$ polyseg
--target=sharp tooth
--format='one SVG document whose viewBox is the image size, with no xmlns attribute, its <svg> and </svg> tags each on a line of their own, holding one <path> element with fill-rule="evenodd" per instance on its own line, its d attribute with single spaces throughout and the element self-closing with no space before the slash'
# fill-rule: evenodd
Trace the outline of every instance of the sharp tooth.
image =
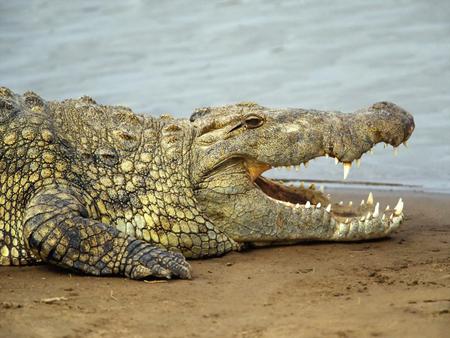
<svg viewBox="0 0 450 338">
<path fill-rule="evenodd" d="M 311 204 L 310 205 L 310 201 L 307 201 L 305 205 L 306 210 L 307 209 L 310 208 Z"/>
<path fill-rule="evenodd" d="M 385 214 L 383 213 L 381 220 L 382 219 L 383 222 L 385 219 Z"/>
<path fill-rule="evenodd" d="M 340 200 L 339 205 L 343 205 L 343 201 L 341 201 Z"/>
<path fill-rule="evenodd" d="M 372 147 L 369 151 L 370 155 L 374 155 L 374 152 Z"/>
<path fill-rule="evenodd" d="M 367 199 L 367 204 L 372 205 L 373 205 L 373 196 L 372 192 L 370 192 Z"/>
<path fill-rule="evenodd" d="M 324 156 L 327 158 L 329 157 L 329 156 L 326 152 Z"/>
<path fill-rule="evenodd" d="M 306 169 L 308 166 L 308 162 L 305 162 L 304 165 Z"/>
<path fill-rule="evenodd" d="M 331 212 L 331 204 L 328 204 L 327 208 L 326 206 L 326 211 L 329 212 Z"/>
<path fill-rule="evenodd" d="M 405 147 L 408 147 L 407 141 L 404 141 L 403 144 Z"/>
<path fill-rule="evenodd" d="M 397 216 L 401 214 L 403 209 L 403 202 L 401 198 L 400 198 L 397 204 L 394 209 L 394 214 Z"/>
<path fill-rule="evenodd" d="M 339 162 L 338 158 L 335 157 L 335 164 L 336 166 Z"/>
<path fill-rule="evenodd" d="M 296 165 L 295 168 L 296 171 L 300 171 L 300 165 Z"/>
<path fill-rule="evenodd" d="M 356 162 L 357 169 L 358 168 L 360 168 L 361 163 L 361 159 L 357 159 Z"/>
<path fill-rule="evenodd" d="M 324 185 L 320 185 L 319 190 L 320 192 L 324 193 Z"/>
<path fill-rule="evenodd" d="M 375 217 L 375 218 L 379 216 L 379 202 L 377 202 L 373 213 L 373 217 Z"/>
<path fill-rule="evenodd" d="M 298 203 L 294 206 L 297 208 L 301 207 L 300 206 L 300 204 Z"/>
<path fill-rule="evenodd" d="M 369 211 L 366 216 L 367 219 L 369 220 L 370 219 L 372 215 L 370 211 Z"/>
<path fill-rule="evenodd" d="M 351 168 L 351 162 L 345 162 L 343 165 L 344 170 L 343 179 L 345 180 L 347 178 Z"/>
<path fill-rule="evenodd" d="M 361 222 L 365 221 L 365 216 L 362 216 L 360 219 Z"/>
<path fill-rule="evenodd" d="M 302 181 L 300 185 L 301 188 L 304 188 L 304 182 Z"/>
<path fill-rule="evenodd" d="M 349 207 L 352 207 L 353 203 L 352 201 L 349 201 L 349 205 L 348 203 Z"/>
<path fill-rule="evenodd" d="M 396 146 L 394 149 L 394 155 L 395 157 L 398 156 L 398 149 Z"/>
<path fill-rule="evenodd" d="M 319 202 L 316 206 L 316 208 L 320 208 L 321 207 L 321 203 Z"/>
<path fill-rule="evenodd" d="M 363 199 L 360 204 L 362 207 L 365 203 L 365 200 Z"/>
<path fill-rule="evenodd" d="M 347 225 L 350 221 L 349 218 L 346 218 L 345 222 Z"/>
<path fill-rule="evenodd" d="M 385 209 L 385 211 L 386 211 L 390 210 L 390 206 L 388 204 Z"/>
<path fill-rule="evenodd" d="M 389 218 L 391 221 L 393 218 L 393 214 L 391 214 Z"/>
</svg>

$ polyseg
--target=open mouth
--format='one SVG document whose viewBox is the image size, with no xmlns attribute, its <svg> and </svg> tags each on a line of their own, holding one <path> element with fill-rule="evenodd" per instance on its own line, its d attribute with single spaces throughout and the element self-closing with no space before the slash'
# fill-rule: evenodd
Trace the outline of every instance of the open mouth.
<svg viewBox="0 0 450 338">
<path fill-rule="evenodd" d="M 343 201 L 337 202 L 333 202 L 330 195 L 323 192 L 323 189 L 317 189 L 313 183 L 310 187 L 298 186 L 289 186 L 277 181 L 262 176 L 262 173 L 276 167 L 254 161 L 246 160 L 245 165 L 251 180 L 267 197 L 284 206 L 292 208 L 294 213 L 300 209 L 315 209 L 328 214 L 332 220 L 339 224 L 351 226 L 353 224 L 361 225 L 361 223 L 376 223 L 383 227 L 389 228 L 394 223 L 399 224 L 403 218 L 403 202 L 400 197 L 395 207 L 391 208 L 389 205 L 381 206 L 379 202 L 375 201 L 372 192 L 368 193 L 368 197 L 360 202 L 355 204 L 351 201 L 344 203 Z M 344 179 L 346 179 L 353 163 L 347 162 L 343 162 L 344 174 Z M 298 169 L 300 163 L 295 163 L 290 166 Z M 360 159 L 354 161 L 359 168 Z M 336 164 L 342 163 L 336 157 L 335 159 Z"/>
</svg>

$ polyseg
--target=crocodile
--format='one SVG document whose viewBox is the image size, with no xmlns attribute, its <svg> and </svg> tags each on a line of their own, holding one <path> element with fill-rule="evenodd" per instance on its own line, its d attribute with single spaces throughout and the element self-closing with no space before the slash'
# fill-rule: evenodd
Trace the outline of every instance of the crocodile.
<svg viewBox="0 0 450 338">
<path fill-rule="evenodd" d="M 60 101 L 47 101 L 30 91 L 20 95 L 5 87 L 0 87 L 0 265 L 29 265 L 41 262 L 52 264 L 84 274 L 100 276 L 119 275 L 134 279 L 153 278 L 191 278 L 191 266 L 186 259 L 219 256 L 231 251 L 257 246 L 298 243 L 305 241 L 358 241 L 389 236 L 404 219 L 403 202 L 401 198 L 394 208 L 381 212 L 372 194 L 358 206 L 332 202 L 331 197 L 315 187 L 290 186 L 263 176 L 264 172 L 277 167 L 305 165 L 314 158 L 328 156 L 343 164 L 345 177 L 353 161 L 357 161 L 375 145 L 381 142 L 397 147 L 408 140 L 414 129 L 414 117 L 394 103 L 380 102 L 352 113 L 298 109 L 270 109 L 251 102 L 196 109 L 189 119 L 176 119 L 167 114 L 157 117 L 135 114 L 128 107 L 101 105 L 88 96 Z"/>
</svg>

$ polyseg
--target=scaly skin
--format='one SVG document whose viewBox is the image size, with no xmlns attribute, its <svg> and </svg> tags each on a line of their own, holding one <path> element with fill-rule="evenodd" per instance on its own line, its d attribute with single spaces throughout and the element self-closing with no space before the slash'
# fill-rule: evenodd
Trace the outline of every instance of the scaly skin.
<svg viewBox="0 0 450 338">
<path fill-rule="evenodd" d="M 135 115 L 128 108 L 97 105 L 90 97 L 60 102 L 46 102 L 30 91 L 21 96 L 0 87 L 0 265 L 25 265 L 43 261 L 81 272 L 97 275 L 121 275 L 136 279 L 152 276 L 190 278 L 191 270 L 184 257 L 195 258 L 221 255 L 232 250 L 239 250 L 247 244 L 291 243 L 303 240 L 356 240 L 384 237 L 397 227 L 403 218 L 403 212 L 398 207 L 390 218 L 374 215 L 362 220 L 361 216 L 373 208 L 370 202 L 356 209 L 335 205 L 331 212 L 324 209 L 329 199 L 320 192 L 310 189 L 284 187 L 260 176 L 263 171 L 276 166 L 296 165 L 326 154 L 350 163 L 380 141 L 396 146 L 407 140 L 414 128 L 413 118 L 396 105 L 382 102 L 360 112 L 345 115 L 302 110 L 272 110 L 250 103 L 214 108 L 204 108 L 195 112 L 189 120 L 166 117 L 154 118 Z"/>
</svg>

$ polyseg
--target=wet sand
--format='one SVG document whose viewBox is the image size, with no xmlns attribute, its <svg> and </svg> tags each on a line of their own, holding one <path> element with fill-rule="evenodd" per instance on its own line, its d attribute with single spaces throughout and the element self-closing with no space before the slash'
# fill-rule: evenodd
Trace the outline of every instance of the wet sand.
<svg viewBox="0 0 450 338">
<path fill-rule="evenodd" d="M 269 248 L 229 254 L 221 258 L 193 261 L 193 280 L 139 282 L 120 278 L 101 278 L 75 275 L 46 265 L 20 268 L 0 268 L 0 337 L 111 337 L 116 336 L 139 337 L 421 337 L 448 337 L 450 324 L 450 195 L 445 195 L 405 192 L 375 192 L 376 199 L 393 205 L 400 194 L 404 197 L 407 218 L 399 232 L 387 240 L 348 244 L 322 243 Z M 358 201 L 367 194 L 357 191 L 333 193 L 333 198 Z"/>
</svg>

